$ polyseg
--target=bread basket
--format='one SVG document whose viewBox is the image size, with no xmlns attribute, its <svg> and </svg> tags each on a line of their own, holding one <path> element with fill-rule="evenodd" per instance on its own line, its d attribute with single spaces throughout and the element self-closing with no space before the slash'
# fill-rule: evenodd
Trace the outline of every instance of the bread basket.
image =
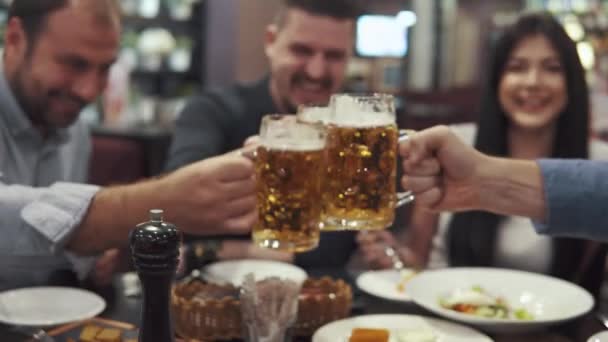
<svg viewBox="0 0 608 342">
<path fill-rule="evenodd" d="M 172 288 L 171 305 L 176 332 L 183 338 L 198 340 L 228 340 L 242 337 L 242 333 L 240 303 L 238 299 L 238 288 L 231 285 L 221 285 L 194 281 L 187 283 L 178 283 Z M 335 280 L 328 277 L 321 278 L 309 278 L 303 283 L 299 298 L 297 320 L 292 333 L 297 336 L 311 336 L 318 328 L 327 323 L 347 317 L 350 313 L 352 302 L 352 288 L 341 279 Z"/>
</svg>

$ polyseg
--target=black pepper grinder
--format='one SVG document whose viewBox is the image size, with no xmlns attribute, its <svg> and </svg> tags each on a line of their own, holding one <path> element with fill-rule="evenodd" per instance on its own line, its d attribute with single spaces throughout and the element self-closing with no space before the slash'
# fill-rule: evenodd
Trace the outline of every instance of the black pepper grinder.
<svg viewBox="0 0 608 342">
<path fill-rule="evenodd" d="M 169 306 L 171 285 L 174 279 L 179 257 L 179 248 L 181 241 L 181 236 L 175 225 L 163 221 L 163 210 L 153 209 L 150 213 L 150 221 L 137 225 L 130 235 L 130 246 L 134 265 L 142 284 L 143 294 L 142 315 L 139 336 L 139 342 L 174 342 L 174 333 Z"/>
</svg>

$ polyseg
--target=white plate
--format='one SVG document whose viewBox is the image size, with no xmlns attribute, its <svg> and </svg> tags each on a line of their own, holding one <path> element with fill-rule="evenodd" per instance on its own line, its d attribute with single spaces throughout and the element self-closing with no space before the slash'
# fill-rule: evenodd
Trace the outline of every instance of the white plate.
<svg viewBox="0 0 608 342">
<path fill-rule="evenodd" d="M 402 280 L 404 275 L 410 275 L 414 273 L 414 271 L 410 269 L 405 269 L 401 272 L 396 270 L 389 269 L 387 270 L 371 271 L 365 272 L 358 276 L 356 282 L 357 286 L 362 290 L 372 295 L 385 299 L 404 302 L 411 302 L 411 297 L 407 291 L 402 292 L 398 291 L 398 285 Z"/>
<path fill-rule="evenodd" d="M 397 342 L 393 335 L 397 331 L 420 329 L 431 330 L 437 338 L 437 341 L 446 342 L 492 342 L 490 338 L 471 328 L 445 321 L 421 316 L 396 314 L 389 315 L 364 315 L 336 321 L 325 325 L 316 331 L 312 338 L 312 342 L 346 342 L 354 328 L 373 328 L 388 329 L 391 333 L 390 342 Z"/>
<path fill-rule="evenodd" d="M 32 287 L 6 291 L 0 294 L 0 322 L 13 325 L 28 326 L 52 326 L 90 318 L 94 317 L 103 311 L 106 305 L 104 299 L 94 293 L 81 289 L 65 287 Z"/>
<path fill-rule="evenodd" d="M 414 302 L 439 315 L 475 326 L 482 330 L 490 332 L 511 333 L 539 330 L 548 326 L 574 319 L 588 312 L 594 306 L 594 299 L 586 290 L 576 285 L 563 280 L 539 274 L 521 271 L 490 268 L 451 268 L 447 269 L 422 272 L 409 282 L 406 288 Z M 502 297 L 513 308 L 524 308 L 534 316 L 534 320 L 500 319 L 478 317 L 443 308 L 439 303 L 440 298 L 447 296 L 457 289 L 469 289 L 473 286 L 479 286 L 493 295 Z"/>
<path fill-rule="evenodd" d="M 588 339 L 587 342 L 608 342 L 608 330 L 606 330 L 595 334 Z"/>
<path fill-rule="evenodd" d="M 249 273 L 253 273 L 256 280 L 261 280 L 268 277 L 277 277 L 292 280 L 298 283 L 302 283 L 307 278 L 307 274 L 303 269 L 291 264 L 281 262 L 264 260 L 251 260 L 222 261 L 211 264 L 203 268 L 202 273 L 204 279 L 210 282 L 221 283 L 230 283 L 236 286 L 240 286 L 245 276 Z"/>
</svg>

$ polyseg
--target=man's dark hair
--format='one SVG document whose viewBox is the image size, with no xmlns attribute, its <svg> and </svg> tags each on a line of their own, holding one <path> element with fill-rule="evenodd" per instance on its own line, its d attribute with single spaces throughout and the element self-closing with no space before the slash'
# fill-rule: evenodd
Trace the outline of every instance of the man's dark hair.
<svg viewBox="0 0 608 342">
<path fill-rule="evenodd" d="M 9 8 L 8 15 L 8 20 L 14 17 L 20 19 L 27 38 L 33 44 L 45 27 L 49 15 L 66 7 L 70 4 L 70 0 L 13 0 Z M 116 13 L 120 18 L 120 8 L 118 4 L 115 0 L 109 0 L 103 3 L 100 2 L 96 8 L 101 10 L 97 13 L 99 18 L 103 20 L 109 20 L 107 13 Z M 104 12 L 104 5 L 109 5 L 110 12 Z"/>
<path fill-rule="evenodd" d="M 15 17 L 19 18 L 21 20 L 23 28 L 29 41 L 34 41 L 45 26 L 47 17 L 52 13 L 61 9 L 67 6 L 70 0 L 13 0 L 8 11 L 8 19 Z"/>
<path fill-rule="evenodd" d="M 326 16 L 337 19 L 344 20 L 354 19 L 363 13 L 362 5 L 360 0 L 283 0 L 283 8 L 279 13 L 275 21 L 279 27 L 283 26 L 286 18 L 286 10 L 291 9 L 299 9 L 308 13 L 319 16 Z"/>
</svg>

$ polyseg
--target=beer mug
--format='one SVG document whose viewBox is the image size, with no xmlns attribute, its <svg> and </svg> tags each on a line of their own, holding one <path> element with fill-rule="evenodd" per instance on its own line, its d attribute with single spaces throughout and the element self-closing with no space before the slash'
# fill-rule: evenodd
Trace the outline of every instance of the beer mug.
<svg viewBox="0 0 608 342">
<path fill-rule="evenodd" d="M 391 95 L 382 94 L 364 95 L 336 94 L 331 98 L 329 119 L 327 125 L 326 161 L 323 188 L 323 209 L 322 214 L 323 230 L 379 230 L 390 226 L 394 220 L 396 207 L 413 201 L 412 192 L 397 193 L 396 186 L 397 154 L 399 140 L 407 137 L 407 133 L 397 129 L 394 99 Z"/>
<path fill-rule="evenodd" d="M 318 244 L 320 232 L 321 200 L 321 183 L 324 161 L 324 151 L 326 142 L 324 129 L 316 125 L 298 122 L 295 115 L 267 115 L 262 120 L 260 131 L 260 144 L 255 154 L 254 161 L 257 180 L 258 218 L 252 233 L 254 243 L 262 247 L 294 252 L 301 252 L 315 248 Z"/>
</svg>

